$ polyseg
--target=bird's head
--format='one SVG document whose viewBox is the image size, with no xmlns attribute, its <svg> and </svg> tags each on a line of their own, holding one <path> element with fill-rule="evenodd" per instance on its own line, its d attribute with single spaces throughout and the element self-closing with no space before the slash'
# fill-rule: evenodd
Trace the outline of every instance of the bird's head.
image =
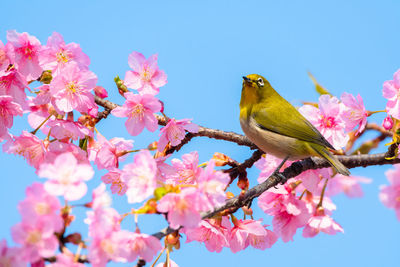
<svg viewBox="0 0 400 267">
<path fill-rule="evenodd" d="M 272 88 L 267 80 L 263 76 L 256 74 L 250 74 L 243 77 L 243 83 L 241 100 L 240 104 L 241 112 L 241 117 L 248 115 L 253 106 L 261 102 L 265 97 L 268 94 L 269 88 Z"/>
<path fill-rule="evenodd" d="M 256 74 L 250 74 L 246 76 L 243 76 L 243 87 L 251 87 L 255 89 L 255 90 L 259 90 L 263 88 L 267 85 L 268 87 L 269 83 L 263 76 Z"/>
<path fill-rule="evenodd" d="M 250 74 L 246 76 L 243 76 L 242 97 L 242 104 L 250 105 L 255 104 L 259 102 L 271 93 L 270 91 L 271 89 L 273 90 L 269 82 L 263 76 L 256 74 Z"/>
</svg>

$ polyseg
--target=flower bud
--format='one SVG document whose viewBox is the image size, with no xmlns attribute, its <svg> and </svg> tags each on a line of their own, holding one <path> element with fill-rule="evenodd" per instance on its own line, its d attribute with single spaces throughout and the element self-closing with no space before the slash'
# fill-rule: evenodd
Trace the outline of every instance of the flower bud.
<svg viewBox="0 0 400 267">
<path fill-rule="evenodd" d="M 49 114 L 53 115 L 53 116 L 57 117 L 58 113 L 57 112 L 53 106 L 49 106 L 48 109 Z"/>
<path fill-rule="evenodd" d="M 124 86 L 123 80 L 120 79 L 119 76 L 116 76 L 114 79 L 115 82 L 117 86 L 118 90 L 120 94 L 120 95 L 124 96 L 124 92 L 125 93 L 129 91 L 125 85 Z"/>
<path fill-rule="evenodd" d="M 52 80 L 53 76 L 52 78 L 52 71 L 50 70 L 45 70 L 47 71 L 43 71 L 39 79 L 39 81 L 43 83 L 44 84 L 50 84 Z"/>
<path fill-rule="evenodd" d="M 108 97 L 108 93 L 104 87 L 100 86 L 96 86 L 94 89 L 95 95 L 101 98 L 106 98 Z"/>
<path fill-rule="evenodd" d="M 80 233 L 74 233 L 72 234 L 71 234 L 66 237 L 65 236 L 65 241 L 69 243 L 71 243 L 77 245 L 82 242 L 82 238 Z"/>
<path fill-rule="evenodd" d="M 250 208 L 246 206 L 243 206 L 242 209 L 245 215 L 247 215 L 252 216 L 253 214 L 253 210 Z"/>
<path fill-rule="evenodd" d="M 215 164 L 215 166 L 226 166 L 226 165 L 231 163 L 232 161 L 233 160 L 229 157 L 221 153 L 217 152 L 215 152 L 212 158 L 214 160 Z"/>
<path fill-rule="evenodd" d="M 234 197 L 235 195 L 231 192 L 227 191 L 229 192 L 226 192 L 226 198 L 229 199 Z"/>
<path fill-rule="evenodd" d="M 164 111 L 164 102 L 160 100 L 159 101 L 161 104 L 161 108 L 160 112 L 163 113 Z"/>
<path fill-rule="evenodd" d="M 167 235 L 165 241 L 168 245 L 172 245 L 174 246 L 178 244 L 179 243 L 179 239 L 180 237 L 178 232 L 174 232 L 172 233 Z"/>
<path fill-rule="evenodd" d="M 387 116 L 383 121 L 382 126 L 387 130 L 391 130 L 393 126 L 393 121 L 391 117 L 389 116 Z"/>
<path fill-rule="evenodd" d="M 239 173 L 239 178 L 237 184 L 237 186 L 241 189 L 245 191 L 249 188 L 249 181 L 247 177 L 247 173 L 241 173 L 240 175 Z"/>
<path fill-rule="evenodd" d="M 147 148 L 148 148 L 148 150 L 152 151 L 157 149 L 157 141 L 152 142 L 151 144 L 149 144 Z"/>
</svg>

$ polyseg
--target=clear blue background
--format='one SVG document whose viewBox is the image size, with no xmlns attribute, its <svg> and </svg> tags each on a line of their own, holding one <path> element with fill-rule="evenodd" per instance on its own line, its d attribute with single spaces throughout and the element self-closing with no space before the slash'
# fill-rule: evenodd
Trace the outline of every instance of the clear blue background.
<svg viewBox="0 0 400 267">
<path fill-rule="evenodd" d="M 306 72 L 311 71 L 323 85 L 339 97 L 344 91 L 361 94 L 368 110 L 382 110 L 387 102 L 382 96 L 382 83 L 390 78 L 400 66 L 400 3 L 395 1 L 329 1 L 243 1 L 64 1 L 4 1 L 1 6 L 0 39 L 6 43 L 6 30 L 13 29 L 35 35 L 44 45 L 54 30 L 61 33 L 67 43 L 76 41 L 91 58 L 91 69 L 99 76 L 99 84 L 108 89 L 112 101 L 122 104 L 123 100 L 118 94 L 112 79 L 118 74 L 123 78 L 128 67 L 127 58 L 132 51 L 140 51 L 147 57 L 154 53 L 159 53 L 159 66 L 168 74 L 168 84 L 162 88 L 159 97 L 165 104 L 165 113 L 174 118 L 193 118 L 195 123 L 208 127 L 241 133 L 238 114 L 242 76 L 251 73 L 264 74 L 279 92 L 295 105 L 301 105 L 301 100 L 316 101 L 318 97 Z M 342 196 L 335 198 L 338 209 L 333 216 L 343 227 L 346 233 L 333 236 L 321 234 L 311 239 L 304 239 L 297 233 L 295 242 L 285 243 L 279 241 L 271 249 L 260 251 L 251 248 L 233 255 L 227 248 L 220 254 L 208 252 L 203 245 L 197 243 L 183 244 L 180 250 L 172 253 L 172 258 L 181 266 L 303 266 L 398 266 L 400 224 L 393 211 L 384 207 L 378 199 L 379 185 L 387 183 L 383 172 L 391 166 L 352 169 L 352 173 L 372 178 L 372 184 L 365 185 L 365 198 L 350 200 Z M 12 242 L 9 229 L 21 219 L 15 207 L 23 199 L 26 186 L 39 180 L 22 158 L 1 153 L 0 203 L 1 207 L 0 237 Z M 176 156 L 198 149 L 202 161 L 208 160 L 215 151 L 223 152 L 241 162 L 250 156 L 250 150 L 229 143 L 197 137 Z M 128 138 L 122 119 L 111 117 L 98 124 L 99 131 L 109 138 L 120 136 Z M 143 232 L 152 233 L 164 226 L 157 219 L 140 217 L 139 224 Z M 141 148 L 158 138 L 158 133 L 151 134 L 146 131 L 134 140 L 136 148 Z M 113 199 L 118 211 L 125 212 L 130 209 L 123 197 Z M 16 135 L 28 127 L 24 119 L 17 119 L 12 132 Z M 103 172 L 98 172 L 90 183 L 91 187 L 97 186 Z M 248 174 L 254 186 L 258 172 L 254 170 Z M 132 218 L 123 223 L 125 228 L 133 229 Z M 77 209 L 73 212 L 80 218 L 85 217 L 85 211 Z M 375 116 L 370 119 L 380 124 L 384 116 Z M 73 230 L 85 231 L 83 226 L 75 224 Z M 254 214 L 270 222 L 259 210 Z M 120 265 L 109 266 L 132 266 L 132 264 Z"/>
</svg>

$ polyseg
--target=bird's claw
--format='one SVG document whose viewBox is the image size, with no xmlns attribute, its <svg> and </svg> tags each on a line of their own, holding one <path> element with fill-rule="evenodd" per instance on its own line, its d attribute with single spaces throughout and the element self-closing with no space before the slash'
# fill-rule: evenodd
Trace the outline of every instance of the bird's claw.
<svg viewBox="0 0 400 267">
<path fill-rule="evenodd" d="M 277 171 L 275 171 L 272 175 L 277 177 L 279 180 L 279 184 L 283 184 L 281 185 L 285 184 L 285 183 L 287 179 L 283 174 Z M 276 185 L 275 184 L 274 188 L 277 189 Z"/>
</svg>

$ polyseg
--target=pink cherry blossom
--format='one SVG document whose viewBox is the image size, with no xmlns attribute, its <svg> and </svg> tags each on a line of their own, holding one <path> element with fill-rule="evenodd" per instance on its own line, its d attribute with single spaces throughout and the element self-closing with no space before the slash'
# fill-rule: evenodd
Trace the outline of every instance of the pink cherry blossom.
<svg viewBox="0 0 400 267">
<path fill-rule="evenodd" d="M 79 164 L 73 153 L 67 152 L 57 156 L 53 163 L 43 163 L 40 167 L 38 174 L 40 177 L 44 177 L 49 179 L 44 185 L 47 192 L 57 196 L 62 195 L 67 200 L 78 200 L 86 194 L 87 188 L 86 184 L 83 182 L 89 180 L 94 176 L 94 172 L 91 166 L 87 164 Z"/>
<path fill-rule="evenodd" d="M 97 81 L 97 76 L 92 72 L 87 70 L 83 70 L 78 67 L 76 63 L 72 62 L 64 68 L 62 72 L 53 79 L 50 85 L 50 91 L 53 97 L 53 105 L 61 112 L 72 112 L 74 109 L 82 113 L 89 113 L 91 109 L 95 106 L 93 94 L 91 92 L 96 85 Z"/>
<path fill-rule="evenodd" d="M 194 188 L 185 188 L 179 193 L 170 193 L 166 195 L 162 198 L 157 206 L 157 211 L 164 213 L 168 213 L 168 221 L 170 224 L 170 228 L 177 229 L 181 226 L 189 228 L 197 227 L 201 220 L 200 211 L 203 206 L 204 208 L 204 203 L 202 203 L 202 199 L 198 191 Z"/>
<path fill-rule="evenodd" d="M 337 234 L 335 233 L 340 232 L 344 233 L 344 231 L 342 227 L 332 219 L 329 215 L 322 214 L 320 215 L 316 215 L 311 217 L 306 225 L 303 230 L 303 237 L 312 237 L 316 236 L 319 232 L 323 232 L 327 234 L 332 235 Z"/>
<path fill-rule="evenodd" d="M 216 206 L 224 205 L 226 198 L 225 189 L 230 181 L 229 175 L 220 171 L 214 170 L 215 164 L 214 160 L 210 160 L 206 167 L 200 174 L 197 180 L 197 184 L 198 190 L 204 200 L 203 203 L 207 205 L 201 208 L 203 211 L 211 209 Z"/>
<path fill-rule="evenodd" d="M 384 82 L 383 85 L 383 95 L 388 101 L 386 105 L 386 110 L 388 114 L 397 119 L 400 119 L 400 99 L 399 95 L 400 85 L 400 69 L 395 72 L 393 76 L 393 80 L 389 80 Z"/>
<path fill-rule="evenodd" d="M 63 254 L 58 254 L 56 257 L 56 262 L 55 262 L 45 266 L 50 267 L 83 267 L 86 266 L 82 263 L 76 262 L 74 259 L 75 256 L 73 254 L 69 255 L 65 254 L 67 253 L 61 253 Z"/>
<path fill-rule="evenodd" d="M 28 85 L 25 79 L 15 68 L 12 68 L 8 70 L 0 70 L 0 95 L 8 95 L 12 97 L 14 102 L 20 104 L 24 108 L 27 106 L 26 101 L 26 97 L 25 88 L 28 88 Z"/>
<path fill-rule="evenodd" d="M 130 164 L 125 165 L 121 177 L 122 181 L 127 184 L 128 188 L 126 194 L 128 198 L 128 203 L 137 203 L 141 202 L 153 194 L 157 184 L 156 175 L 157 170 L 155 161 L 148 150 L 143 150 L 135 155 L 134 162 Z"/>
<path fill-rule="evenodd" d="M 51 127 L 46 126 L 48 122 L 54 120 L 55 118 L 54 116 L 50 116 L 50 111 L 51 113 L 52 108 L 50 104 L 40 104 L 38 105 L 34 103 L 34 99 L 28 99 L 29 110 L 28 117 L 28 122 L 30 126 L 34 129 L 37 129 L 40 125 L 40 131 L 47 136 Z"/>
<path fill-rule="evenodd" d="M 125 194 L 128 188 L 126 184 L 120 179 L 122 171 L 118 169 L 113 169 L 108 172 L 108 173 L 101 177 L 101 180 L 106 184 L 111 184 L 111 188 L 110 186 L 111 191 L 113 194 L 117 194 L 121 196 Z"/>
<path fill-rule="evenodd" d="M 22 136 L 14 137 L 14 141 L 9 141 L 3 145 L 3 151 L 7 153 L 18 154 L 22 156 L 27 160 L 29 164 L 37 169 L 43 161 L 45 156 L 46 150 L 45 146 L 42 140 L 37 137 L 29 132 L 23 131 L 21 135 Z"/>
<path fill-rule="evenodd" d="M 55 251 L 58 247 L 58 241 L 51 226 L 53 223 L 45 220 L 39 220 L 34 224 L 26 222 L 19 223 L 13 226 L 11 230 L 12 237 L 15 242 L 22 245 L 21 258 L 25 260 L 30 262 L 34 262 L 38 260 L 42 257 L 48 257 L 53 256 Z"/>
<path fill-rule="evenodd" d="M 260 183 L 264 182 L 267 178 L 269 178 L 279 165 L 282 161 L 282 159 L 280 159 L 269 154 L 267 154 L 264 156 L 254 164 L 257 168 L 261 170 L 261 171 L 257 180 Z M 281 170 L 291 165 L 292 161 L 286 161 L 282 167 Z"/>
<path fill-rule="evenodd" d="M 158 129 L 158 123 L 157 119 L 154 114 L 155 113 L 161 111 L 161 105 L 158 99 L 152 95 L 148 94 L 141 95 L 128 92 L 123 95 L 126 97 L 126 101 L 122 107 L 117 107 L 110 112 L 115 116 L 120 117 L 128 117 L 125 125 L 129 134 L 135 136 L 141 133 L 145 127 L 150 131 L 153 132 Z"/>
<path fill-rule="evenodd" d="M 398 220 L 400 220 L 400 166 L 398 165 L 394 165 L 394 169 L 389 169 L 389 170 L 385 172 L 385 174 L 389 182 L 389 185 L 381 185 L 380 190 L 379 197 L 382 203 L 387 207 L 395 210 Z"/>
<path fill-rule="evenodd" d="M 338 232 L 344 232 L 341 226 L 333 220 L 330 216 L 333 210 L 336 210 L 336 205 L 332 202 L 330 198 L 326 196 L 326 190 L 325 195 L 322 202 L 320 202 L 320 196 L 316 196 L 312 197 L 309 196 L 304 198 L 306 202 L 307 207 L 313 214 L 309 219 L 306 225 L 303 230 L 303 237 L 313 237 L 322 232 L 332 235 L 336 234 Z"/>
<path fill-rule="evenodd" d="M 151 56 L 146 60 L 142 53 L 137 52 L 133 52 L 129 55 L 128 60 L 129 65 L 134 71 L 127 71 L 125 77 L 124 82 L 127 87 L 138 90 L 140 94 L 150 94 L 154 95 L 159 92 L 159 88 L 167 83 L 167 77 L 164 71 L 158 69 L 157 63 L 157 54 Z"/>
<path fill-rule="evenodd" d="M 105 267 L 109 260 L 117 262 L 127 262 L 127 245 L 127 235 L 128 235 L 127 231 L 120 230 L 122 231 L 115 231 L 107 232 L 106 231 L 107 235 L 98 236 L 94 238 L 88 248 L 89 252 L 88 257 L 90 262 L 92 266 L 101 267 Z"/>
<path fill-rule="evenodd" d="M 7 69 L 10 64 L 14 61 L 13 58 L 15 56 L 14 53 L 13 48 L 11 43 L 7 43 L 7 44 L 5 47 L 1 40 L 0 39 L 0 71 Z M 10 55 L 10 51 L 12 53 L 14 55 Z M 9 50 L 13 50 L 11 51 Z"/>
<path fill-rule="evenodd" d="M 84 164 L 88 165 L 90 164 L 86 152 L 76 145 L 72 143 L 68 143 L 57 141 L 53 141 L 55 142 L 51 142 L 48 146 L 48 150 L 45 156 L 44 162 L 54 164 L 56 158 L 61 154 L 68 152 L 72 153 L 79 164 Z"/>
<path fill-rule="evenodd" d="M 297 230 L 299 228 L 303 227 L 307 222 L 310 216 L 309 212 L 306 208 L 303 202 L 293 198 L 292 203 L 288 204 L 286 210 L 279 213 L 274 216 L 272 223 L 274 232 L 281 237 L 283 242 L 293 241 L 293 237 Z"/>
<path fill-rule="evenodd" d="M 54 120 L 48 121 L 46 125 L 51 129 L 50 135 L 55 138 L 61 140 L 67 140 L 71 139 L 73 140 L 84 139 L 86 136 L 93 137 L 93 132 L 81 124 L 82 123 L 66 120 L 60 119 L 56 119 Z"/>
<path fill-rule="evenodd" d="M 120 230 L 120 223 L 121 217 L 115 209 L 108 207 L 105 208 L 100 208 L 91 210 L 87 212 L 87 218 L 83 221 L 89 225 L 89 237 L 96 238 L 102 238 L 106 236 L 111 232 L 118 231 Z"/>
<path fill-rule="evenodd" d="M 235 253 L 246 248 L 251 245 L 255 248 L 263 250 L 272 246 L 277 240 L 277 236 L 273 232 L 268 230 L 262 225 L 261 226 L 261 221 L 247 220 L 240 220 L 234 219 L 234 226 L 231 230 L 229 243 L 231 251 Z"/>
<path fill-rule="evenodd" d="M 140 233 L 134 232 L 136 233 L 131 233 L 127 236 L 128 240 L 127 248 L 128 252 L 128 261 L 131 262 L 135 260 L 139 257 L 143 259 L 147 262 L 151 262 L 152 260 L 162 248 L 160 240 L 153 236 L 146 234 Z"/>
<path fill-rule="evenodd" d="M 188 119 L 184 119 L 180 120 L 170 119 L 165 127 L 161 128 L 160 133 L 161 135 L 158 144 L 158 151 L 163 151 L 166 145 L 167 145 L 170 141 L 172 146 L 177 146 L 182 141 L 185 136 L 185 130 L 192 133 L 197 133 L 198 131 L 198 125 L 195 124 L 190 122 L 192 120 Z"/>
<path fill-rule="evenodd" d="M 315 107 L 310 105 L 306 105 L 302 106 L 299 110 L 322 134 L 334 147 L 338 149 L 345 146 L 349 139 L 349 136 L 344 132 L 345 127 L 345 123 L 343 119 L 343 115 L 341 105 L 336 97 L 332 97 L 328 95 L 321 95 L 319 99 L 319 109 Z"/>
<path fill-rule="evenodd" d="M 126 231 L 120 230 L 120 217 L 117 211 L 111 208 L 102 208 L 87 212 L 88 217 L 85 221 L 89 226 L 89 235 L 92 239 L 88 248 L 89 253 L 88 256 L 90 262 L 93 266 L 100 267 L 106 266 L 107 262 L 111 260 L 119 262 L 126 262 L 128 241 L 127 236 L 130 234 Z"/>
<path fill-rule="evenodd" d="M 26 199 L 22 201 L 18 204 L 18 209 L 22 217 L 22 221 L 32 224 L 40 220 L 46 220 L 49 224 L 53 231 L 57 232 L 61 230 L 63 226 L 63 221 L 60 214 L 61 205 L 58 199 L 44 190 L 43 184 L 38 183 L 34 183 L 26 189 Z"/>
<path fill-rule="evenodd" d="M 46 70 L 51 70 L 53 74 L 58 75 L 65 66 L 70 63 L 73 62 L 77 63 L 78 67 L 81 69 L 87 70 L 90 63 L 90 59 L 87 55 L 83 53 L 79 45 L 80 44 L 73 43 L 65 44 L 64 40 L 61 34 L 53 32 L 52 36 L 49 37 L 46 46 L 44 46 L 39 59 L 39 63 L 42 68 Z"/>
<path fill-rule="evenodd" d="M 198 166 L 199 162 L 197 150 L 188 154 L 182 155 L 182 160 L 176 159 L 172 159 L 171 162 L 172 166 L 176 171 L 166 177 L 167 178 L 165 182 L 168 184 L 178 185 L 181 184 L 195 184 L 198 178 L 202 171 L 202 169 Z"/>
<path fill-rule="evenodd" d="M 222 219 L 209 219 L 201 221 L 198 227 L 194 228 L 184 228 L 181 230 L 187 237 L 186 243 L 194 241 L 203 242 L 209 252 L 221 252 L 223 247 L 229 247 L 229 245 L 227 237 L 230 233 L 230 228 L 231 228 L 229 220 L 226 216 L 223 216 Z"/>
<path fill-rule="evenodd" d="M 345 131 L 351 131 L 354 127 L 358 125 L 357 134 L 361 133 L 365 128 L 367 122 L 367 118 L 368 114 L 364 106 L 362 97 L 358 94 L 356 98 L 351 94 L 344 92 L 341 97 L 341 100 L 345 107 L 343 113 L 342 117 L 344 121 L 346 126 Z"/>
<path fill-rule="evenodd" d="M 51 100 L 50 85 L 48 84 L 44 84 L 36 88 L 35 89 L 36 97 L 31 100 L 32 102 L 31 106 L 32 105 L 40 105 L 49 104 Z"/>
<path fill-rule="evenodd" d="M 280 186 L 276 189 L 272 188 L 265 192 L 259 197 L 258 202 L 259 206 L 266 214 L 274 216 L 272 222 L 274 233 L 281 237 L 284 242 L 291 241 L 298 228 L 305 226 L 311 216 L 310 211 L 306 206 L 305 202 L 297 198 L 292 192 L 292 190 L 288 184 L 283 186 Z"/>
<path fill-rule="evenodd" d="M 133 140 L 126 140 L 123 138 L 118 138 L 116 137 L 108 140 L 103 136 L 101 134 L 97 134 L 98 143 L 97 144 L 97 151 L 94 162 L 99 169 L 111 169 L 119 167 L 119 161 L 125 159 L 126 155 L 124 152 L 132 150 L 133 146 Z"/>
<path fill-rule="evenodd" d="M 164 161 L 171 155 L 167 155 L 167 156 L 155 158 L 157 166 L 157 172 L 156 177 L 159 182 L 163 183 L 167 183 L 167 181 L 168 177 L 176 175 L 177 170 L 172 166 L 169 165 Z"/>
<path fill-rule="evenodd" d="M 20 248 L 14 247 L 8 247 L 7 245 L 7 241 L 4 239 L 0 241 L 0 266 L 5 267 L 25 267 L 27 266 L 27 262 L 22 259 L 21 256 L 22 252 Z"/>
<path fill-rule="evenodd" d="M 318 195 L 321 193 L 322 188 L 324 184 L 324 179 L 328 179 L 331 178 L 332 174 L 332 168 L 322 168 L 324 169 L 308 170 L 303 172 L 294 179 L 294 180 L 298 181 L 302 181 L 300 185 L 296 187 L 296 191 L 300 193 L 301 194 L 305 189 L 313 194 Z"/>
<path fill-rule="evenodd" d="M 0 115 L 1 113 L 0 120 L 0 137 L 6 134 L 7 133 L 7 129 L 12 127 L 13 125 L 13 117 L 19 115 L 17 116 L 22 116 L 23 112 L 21 106 L 13 101 L 12 97 L 3 95 L 4 96 L 0 96 Z"/>
<path fill-rule="evenodd" d="M 336 206 L 328 196 L 326 196 L 326 190 L 325 193 L 322 203 L 322 205 L 320 205 L 320 195 L 315 196 L 309 195 L 307 195 L 303 198 L 309 211 L 314 215 L 312 216 L 318 216 L 326 214 L 328 215 L 332 215 L 332 211 L 336 210 Z"/>
<path fill-rule="evenodd" d="M 112 200 L 110 196 L 106 190 L 106 187 L 104 183 L 101 183 L 99 186 L 92 191 L 92 201 L 88 204 L 87 204 L 84 206 L 90 207 L 94 209 L 96 209 L 108 207 L 111 205 Z"/>
<path fill-rule="evenodd" d="M 382 123 L 382 127 L 383 127 L 387 130 L 391 130 L 393 127 L 393 123 L 394 125 L 393 118 L 392 120 L 391 116 L 387 116 L 383 121 Z"/>
<path fill-rule="evenodd" d="M 342 192 L 348 197 L 352 198 L 357 197 L 361 197 L 363 196 L 363 192 L 361 187 L 361 183 L 363 183 L 368 184 L 372 182 L 372 180 L 368 178 L 359 176 L 345 176 L 338 174 L 337 173 L 334 177 L 329 180 L 326 190 L 326 195 L 328 196 L 332 196 Z"/>
<path fill-rule="evenodd" d="M 21 33 L 17 33 L 15 30 L 7 31 L 7 40 L 12 44 L 14 48 L 15 58 L 13 63 L 16 64 L 18 70 L 28 81 L 35 80 L 41 75 L 42 69 L 39 65 L 39 55 L 41 52 L 42 47 L 40 41 L 36 37 L 32 36 L 25 32 Z"/>
</svg>

